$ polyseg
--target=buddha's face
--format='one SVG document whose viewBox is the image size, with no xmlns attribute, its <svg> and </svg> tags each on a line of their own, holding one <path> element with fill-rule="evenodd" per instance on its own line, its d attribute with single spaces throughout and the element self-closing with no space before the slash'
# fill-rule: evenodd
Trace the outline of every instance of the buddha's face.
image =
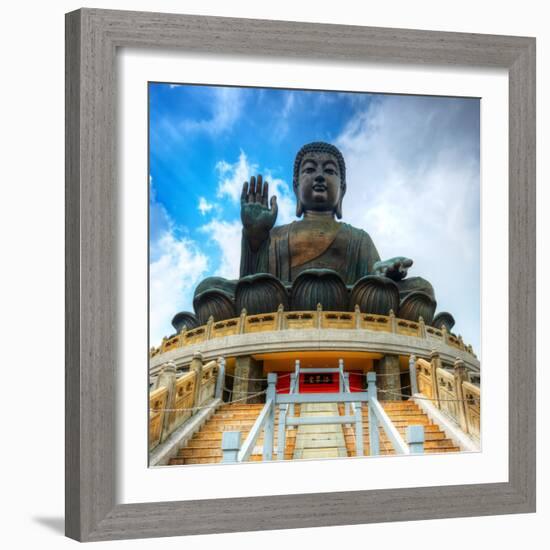
<svg viewBox="0 0 550 550">
<path fill-rule="evenodd" d="M 305 211 L 311 210 L 316 211 L 334 211 L 342 193 L 341 178 L 338 162 L 335 156 L 329 153 L 322 153 L 312 152 L 304 155 L 300 165 L 298 182 L 298 186 L 296 190 L 297 198 L 302 204 Z"/>
</svg>

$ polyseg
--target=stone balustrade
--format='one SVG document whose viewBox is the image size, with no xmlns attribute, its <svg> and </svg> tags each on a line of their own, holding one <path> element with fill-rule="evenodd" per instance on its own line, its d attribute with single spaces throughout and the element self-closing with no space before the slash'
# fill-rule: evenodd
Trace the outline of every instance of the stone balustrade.
<svg viewBox="0 0 550 550">
<path fill-rule="evenodd" d="M 439 329 L 426 325 L 421 318 L 416 322 L 398 318 L 391 312 L 388 316 L 362 313 L 357 306 L 354 312 L 343 312 L 323 311 L 320 306 L 314 311 L 286 311 L 280 306 L 277 312 L 267 314 L 247 315 L 246 310 L 242 311 L 240 317 L 215 322 L 211 317 L 207 324 L 190 330 L 185 330 L 169 338 L 164 338 L 160 346 L 150 349 L 150 358 L 178 348 L 182 348 L 214 339 L 233 335 L 288 330 L 320 329 L 367 330 L 391 333 L 406 336 L 434 339 L 476 357 L 471 346 L 465 345 L 461 337 L 449 333 L 445 328 Z"/>
<path fill-rule="evenodd" d="M 442 367 L 440 356 L 435 350 L 431 355 L 430 361 L 419 358 L 414 361 L 414 370 L 416 374 L 416 387 L 418 392 L 429 399 L 439 409 L 454 421 L 461 429 L 465 433 L 478 440 L 480 436 L 480 387 L 469 380 L 469 376 L 463 361 L 458 358 L 455 362 L 452 371 Z"/>
<path fill-rule="evenodd" d="M 197 353 L 191 362 L 190 371 L 178 376 L 175 364 L 170 361 L 163 365 L 149 393 L 149 450 L 153 449 L 163 442 L 178 428 L 202 407 L 209 403 L 223 387 L 223 380 L 218 382 L 220 367 L 217 361 L 213 361 L 203 364 L 202 356 Z"/>
</svg>

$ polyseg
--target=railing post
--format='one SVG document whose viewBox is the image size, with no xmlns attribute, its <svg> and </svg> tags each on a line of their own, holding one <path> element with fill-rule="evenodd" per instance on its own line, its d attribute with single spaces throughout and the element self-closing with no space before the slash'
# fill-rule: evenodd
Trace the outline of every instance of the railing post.
<svg viewBox="0 0 550 550">
<path fill-rule="evenodd" d="M 300 360 L 296 360 L 295 363 L 295 367 L 296 385 L 296 394 L 300 393 Z"/>
<path fill-rule="evenodd" d="M 322 327 L 322 321 L 323 311 L 322 304 L 318 302 L 316 312 L 316 328 L 321 329 Z"/>
<path fill-rule="evenodd" d="M 364 456 L 363 428 L 362 417 L 362 406 L 360 402 L 355 404 L 355 427 L 356 449 L 356 456 Z"/>
<path fill-rule="evenodd" d="M 208 319 L 207 323 L 206 332 L 206 340 L 210 340 L 212 338 L 212 334 L 214 322 L 214 317 L 211 315 Z"/>
<path fill-rule="evenodd" d="M 376 415 L 372 404 L 372 400 L 377 400 L 376 377 L 376 373 L 372 372 L 367 372 L 367 379 L 368 385 L 367 392 L 369 396 L 368 407 L 369 429 L 369 433 L 370 455 L 379 455 L 380 451 L 379 430 Z"/>
<path fill-rule="evenodd" d="M 339 391 L 341 394 L 344 390 L 344 384 L 343 386 L 344 378 L 344 360 L 339 358 L 338 362 L 339 374 Z"/>
<path fill-rule="evenodd" d="M 460 359 L 458 357 L 454 363 L 454 375 L 455 385 L 459 415 L 458 421 L 461 428 L 465 433 L 468 433 L 468 424 L 466 416 L 466 407 L 464 397 L 463 387 L 462 384 L 467 378 L 464 362 Z"/>
<path fill-rule="evenodd" d="M 393 310 L 394 309 L 390 309 L 389 316 L 390 328 L 390 332 L 393 333 L 397 333 L 397 322 L 395 314 Z"/>
<path fill-rule="evenodd" d="M 441 408 L 439 397 L 439 386 L 437 376 L 437 369 L 441 367 L 441 360 L 439 354 L 436 350 L 432 350 L 430 357 L 430 365 L 432 388 L 432 398 L 437 408 Z"/>
<path fill-rule="evenodd" d="M 263 460 L 271 461 L 273 454 L 274 429 L 276 398 L 276 391 L 277 373 L 268 373 L 268 386 L 266 396 L 266 403 L 271 400 L 271 405 L 266 422 L 264 433 Z"/>
<path fill-rule="evenodd" d="M 225 358 L 221 357 L 219 361 L 219 367 L 217 381 L 216 380 L 215 398 L 222 398 L 223 394 L 223 390 L 225 381 Z"/>
<path fill-rule="evenodd" d="M 228 431 L 222 433 L 222 463 L 234 463 L 238 462 L 238 453 L 240 448 L 241 442 L 241 432 L 237 431 Z"/>
<path fill-rule="evenodd" d="M 414 395 L 418 393 L 417 371 L 416 370 L 416 358 L 414 355 L 410 355 L 409 362 L 409 373 L 410 377 L 411 395 Z"/>
<path fill-rule="evenodd" d="M 279 421 L 278 430 L 277 453 L 277 460 L 284 460 L 284 457 L 286 445 L 286 420 L 287 412 L 289 405 L 284 404 L 279 406 Z M 273 407 L 275 408 L 275 404 Z"/>
<path fill-rule="evenodd" d="M 289 393 L 296 393 L 292 391 L 295 385 L 296 375 L 295 373 L 291 373 L 290 376 L 290 380 Z M 291 403 L 288 408 L 289 415 L 294 418 L 294 413 L 295 409 L 294 407 L 294 403 Z"/>
<path fill-rule="evenodd" d="M 355 328 L 357 329 L 361 329 L 361 313 L 360 308 L 358 304 L 355 304 L 354 310 Z"/>
<path fill-rule="evenodd" d="M 349 373 L 344 373 L 345 387 L 344 391 L 348 392 L 348 388 L 351 394 L 351 390 L 349 382 Z M 345 415 L 349 417 L 350 411 L 350 403 L 346 401 L 345 406 Z M 339 390 L 342 391 L 344 390 Z"/>
<path fill-rule="evenodd" d="M 163 442 L 170 434 L 172 420 L 175 416 L 173 410 L 175 408 L 176 388 L 176 382 L 177 378 L 175 362 L 169 361 L 164 364 L 155 382 L 155 389 L 162 387 L 166 387 L 168 391 L 165 408 L 167 409 L 164 415 L 160 441 Z"/>
<path fill-rule="evenodd" d="M 200 401 L 202 384 L 203 357 L 201 353 L 197 351 L 193 355 L 190 366 L 190 371 L 195 372 L 195 383 L 193 403 L 193 407 L 197 408 L 201 405 Z"/>
<path fill-rule="evenodd" d="M 284 308 L 283 304 L 279 304 L 277 311 L 276 324 L 276 330 L 280 331 L 284 329 Z"/>
<path fill-rule="evenodd" d="M 413 425 L 407 427 L 407 440 L 411 454 L 422 454 L 424 451 L 424 443 L 425 439 L 424 426 L 420 425 Z"/>
<path fill-rule="evenodd" d="M 240 312 L 239 321 L 239 326 L 238 324 L 239 330 L 239 334 L 244 334 L 245 332 L 246 325 L 247 311 L 244 307 Z"/>
<path fill-rule="evenodd" d="M 427 334 L 426 329 L 425 322 L 422 316 L 420 316 L 418 320 L 418 327 L 419 337 L 424 339 L 427 338 Z"/>
</svg>

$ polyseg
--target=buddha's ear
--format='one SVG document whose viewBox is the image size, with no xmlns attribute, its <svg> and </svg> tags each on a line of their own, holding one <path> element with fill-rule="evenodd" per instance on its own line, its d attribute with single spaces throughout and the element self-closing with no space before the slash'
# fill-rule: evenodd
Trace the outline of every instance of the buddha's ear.
<svg viewBox="0 0 550 550">
<path fill-rule="evenodd" d="M 299 198 L 298 187 L 297 181 L 295 180 L 294 179 L 293 185 L 296 201 L 296 215 L 298 218 L 302 216 L 304 212 L 303 204 L 301 202 Z"/>
<path fill-rule="evenodd" d="M 340 198 L 339 199 L 336 205 L 335 210 L 335 214 L 337 218 L 338 219 L 342 219 L 342 209 L 343 197 L 346 191 L 346 187 L 345 183 L 344 183 L 341 188 Z"/>
<path fill-rule="evenodd" d="M 341 197 L 336 205 L 335 210 L 335 214 L 337 218 L 338 219 L 342 219 L 342 197 Z"/>
</svg>

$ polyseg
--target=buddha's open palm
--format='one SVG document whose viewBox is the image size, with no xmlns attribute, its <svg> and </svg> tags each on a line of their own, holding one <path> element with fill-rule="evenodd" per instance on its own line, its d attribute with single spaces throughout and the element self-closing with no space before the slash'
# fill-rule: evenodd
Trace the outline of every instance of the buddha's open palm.
<svg viewBox="0 0 550 550">
<path fill-rule="evenodd" d="M 256 178 L 252 176 L 249 183 L 244 181 L 241 197 L 241 218 L 246 234 L 253 249 L 258 249 L 262 242 L 266 240 L 272 227 L 274 226 L 277 216 L 278 209 L 276 197 L 272 196 L 268 203 L 268 196 L 269 189 L 268 182 L 263 182 L 261 174 Z"/>
</svg>

